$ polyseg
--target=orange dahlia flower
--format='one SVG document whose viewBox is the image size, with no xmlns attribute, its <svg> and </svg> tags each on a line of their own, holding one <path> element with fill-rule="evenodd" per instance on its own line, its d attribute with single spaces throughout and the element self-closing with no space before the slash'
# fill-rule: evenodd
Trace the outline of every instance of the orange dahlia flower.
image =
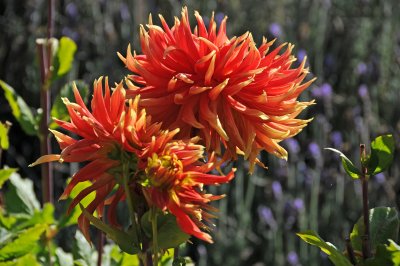
<svg viewBox="0 0 400 266">
<path fill-rule="evenodd" d="M 142 178 L 143 191 L 146 199 L 150 206 L 155 206 L 164 211 L 168 211 L 177 218 L 177 223 L 184 232 L 206 241 L 212 243 L 211 235 L 201 230 L 209 230 L 208 225 L 209 219 L 215 217 L 208 212 L 216 210 L 207 204 L 212 201 L 219 199 L 224 195 L 217 196 L 203 192 L 203 185 L 216 185 L 229 182 L 234 176 L 234 169 L 227 176 L 219 176 L 206 174 L 215 168 L 215 161 L 213 156 L 209 158 L 207 163 L 200 162 L 203 160 L 204 148 L 202 145 L 194 144 L 198 141 L 198 137 L 187 141 L 171 141 L 178 130 L 166 134 L 164 139 L 156 139 L 155 137 L 145 150 L 139 163 L 139 168 L 144 170 Z"/>
<path fill-rule="evenodd" d="M 148 204 L 169 212 L 176 216 L 178 224 L 183 231 L 204 240 L 211 242 L 211 237 L 199 229 L 207 229 L 205 222 L 212 216 L 208 211 L 214 209 L 206 204 L 222 197 L 204 193 L 201 189 L 204 184 L 218 184 L 227 182 L 233 178 L 233 171 L 225 176 L 218 176 L 206 174 L 215 168 L 215 162 L 214 157 L 209 158 L 208 162 L 204 163 L 200 161 L 203 157 L 204 147 L 195 143 L 198 139 L 178 140 L 173 140 L 179 129 L 171 131 L 161 129 L 161 124 L 152 122 L 145 110 L 138 107 L 139 97 L 128 100 L 122 84 L 118 84 L 111 94 L 107 79 L 104 92 L 101 78 L 94 83 L 94 91 L 90 111 L 83 101 L 76 87 L 74 87 L 75 102 L 70 102 L 67 98 L 63 99 L 70 116 L 70 122 L 54 119 L 60 127 L 81 137 L 81 139 L 75 139 L 55 130 L 51 130 L 59 144 L 62 151 L 58 154 L 43 155 L 30 166 L 52 161 L 67 162 L 88 162 L 71 179 L 60 199 L 68 198 L 72 190 L 79 182 L 90 181 L 92 185 L 83 190 L 74 198 L 69 207 L 69 212 L 84 198 L 92 192 L 96 192 L 94 200 L 85 208 L 89 213 L 93 213 L 97 210 L 98 215 L 102 216 L 105 203 L 109 205 L 107 216 L 110 223 L 117 226 L 116 215 L 116 205 L 127 197 L 121 182 L 127 172 L 122 169 L 128 164 L 129 185 L 141 188 Z M 90 239 L 89 232 L 89 220 L 82 214 L 78 219 L 78 224 L 87 239 Z"/>
<path fill-rule="evenodd" d="M 59 199 L 67 199 L 75 186 L 80 182 L 91 181 L 92 185 L 81 191 L 73 200 L 69 207 L 68 213 L 84 198 L 95 190 L 95 199 L 85 208 L 91 213 L 97 210 L 99 216 L 102 216 L 104 206 L 106 199 L 117 185 L 117 180 L 113 173 L 120 173 L 121 162 L 120 158 L 124 147 L 128 149 L 132 150 L 132 146 L 128 145 L 124 136 L 125 102 L 125 91 L 120 83 L 110 95 L 107 78 L 105 84 L 105 93 L 103 94 L 102 77 L 94 83 L 94 92 L 91 104 L 92 111 L 89 111 L 81 97 L 77 88 L 73 87 L 76 103 L 71 102 L 66 98 L 63 99 L 70 116 L 70 122 L 62 121 L 54 118 L 55 122 L 62 128 L 81 137 L 82 139 L 77 140 L 55 130 L 51 130 L 59 144 L 61 150 L 61 154 L 55 154 L 45 155 L 41 157 L 30 166 L 52 161 L 67 162 L 89 162 L 74 175 Z M 115 222 L 115 210 L 116 202 L 120 200 L 123 196 L 123 192 L 122 188 L 118 188 L 117 192 L 107 201 L 115 208 L 110 208 L 109 215 L 111 222 Z M 90 222 L 82 215 L 78 219 L 78 224 L 87 239 L 90 239 L 88 231 Z"/>
<path fill-rule="evenodd" d="M 304 61 L 295 69 L 291 65 L 296 59 L 291 53 L 294 45 L 283 44 L 269 52 L 274 41 L 267 42 L 265 38 L 258 49 L 249 31 L 238 37 L 228 38 L 226 34 L 226 16 L 222 21 L 218 31 L 213 16 L 207 28 L 200 14 L 195 12 L 197 27 L 192 31 L 189 21 L 187 8 L 183 8 L 180 20 L 176 17 L 174 26 L 170 28 L 160 14 L 162 27 L 152 24 L 151 16 L 146 29 L 141 25 L 140 35 L 142 54 L 132 54 L 129 45 L 126 56 L 118 55 L 133 74 L 128 76 L 127 83 L 130 89 L 127 94 L 130 98 L 140 94 L 140 106 L 144 107 L 154 120 L 163 123 L 164 128 L 172 129 L 181 128 L 178 138 L 188 138 L 199 135 L 208 151 L 214 151 L 219 155 L 224 154 L 223 158 L 235 160 L 240 153 L 251 162 L 251 171 L 258 160 L 257 156 L 262 149 L 281 158 L 287 158 L 287 151 L 278 143 L 300 132 L 310 120 L 297 119 L 298 114 L 313 102 L 299 102 L 297 99 L 300 93 L 308 87 L 313 80 L 303 82 L 308 72 Z M 226 151 L 222 152 L 221 142 Z"/>
</svg>

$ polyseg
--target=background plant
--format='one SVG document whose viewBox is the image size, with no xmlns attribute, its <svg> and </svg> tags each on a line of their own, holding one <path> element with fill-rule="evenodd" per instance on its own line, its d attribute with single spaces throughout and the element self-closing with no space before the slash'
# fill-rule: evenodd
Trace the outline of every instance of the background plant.
<svg viewBox="0 0 400 266">
<path fill-rule="evenodd" d="M 186 4 L 190 10 L 196 9 L 204 15 L 216 9 L 216 16 L 229 15 L 229 32 L 236 35 L 251 29 L 257 42 L 261 42 L 261 36 L 278 37 L 277 44 L 284 40 L 294 43 L 298 58 L 307 54 L 311 70 L 319 78 L 304 100 L 316 98 L 318 104 L 305 113 L 305 117 L 315 116 L 314 120 L 300 136 L 285 143 L 290 153 L 288 164 L 264 155 L 263 160 L 269 167 L 269 171 L 257 170 L 252 179 L 248 178 L 245 164 L 239 162 L 237 176 L 233 186 L 219 188 L 218 193 L 230 194 L 230 198 L 219 206 L 223 219 L 218 220 L 214 238 L 216 243 L 210 248 L 205 244 L 191 245 L 187 252 L 202 265 L 237 265 L 239 260 L 242 264 L 277 265 L 323 265 L 328 261 L 316 248 L 303 245 L 294 233 L 306 229 L 316 230 L 327 241 L 337 243 L 340 250 L 344 249 L 344 239 L 359 216 L 360 204 L 353 200 L 354 194 L 360 195 L 360 186 L 345 178 L 337 157 L 321 148 L 333 147 L 342 151 L 350 158 L 357 158 L 359 143 L 367 143 L 377 135 L 392 132 L 396 140 L 399 136 L 399 95 L 400 75 L 399 52 L 399 10 L 397 0 L 381 1 L 376 0 L 288 1 L 181 1 L 84 1 L 60 1 L 57 5 L 54 37 L 65 35 L 76 41 L 78 48 L 73 68 L 65 79 L 70 80 L 81 78 L 89 84 L 95 77 L 107 73 L 111 80 L 120 80 L 125 73 L 119 60 L 111 51 L 124 51 L 127 43 L 137 44 L 137 25 L 146 21 L 148 12 L 162 13 L 170 23 L 173 15 L 179 15 L 182 4 Z M 0 79 L 7 81 L 30 106 L 39 107 L 39 73 L 35 66 L 35 38 L 44 36 L 46 15 L 43 11 L 46 1 L 7 1 L 0 3 L 1 24 L 0 31 L 3 40 L 0 44 Z M 14 125 L 11 130 L 11 146 L 2 159 L 3 163 L 20 169 L 20 173 L 34 181 L 34 190 L 40 191 L 39 171 L 25 167 L 38 157 L 38 140 L 23 133 L 11 114 L 11 110 L 4 98 L 0 98 L 1 121 L 10 120 Z M 399 176 L 399 153 L 395 152 L 394 163 L 387 173 L 377 175 L 370 181 L 370 207 L 385 205 L 398 206 Z M 70 169 L 63 165 L 57 167 L 55 174 L 55 195 L 60 195 Z M 55 97 L 65 80 L 53 87 Z M 67 248 L 68 238 L 58 241 Z M 396 141 L 396 151 L 400 142 Z"/>
</svg>

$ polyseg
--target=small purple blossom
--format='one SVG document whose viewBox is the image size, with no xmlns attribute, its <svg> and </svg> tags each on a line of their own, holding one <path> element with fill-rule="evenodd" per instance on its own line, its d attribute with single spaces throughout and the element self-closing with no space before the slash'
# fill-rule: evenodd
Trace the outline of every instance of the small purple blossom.
<svg viewBox="0 0 400 266">
<path fill-rule="evenodd" d="M 328 83 L 323 83 L 320 87 L 316 86 L 312 89 L 311 94 L 312 92 L 313 97 L 325 99 L 330 99 L 332 96 L 332 86 Z"/>
<path fill-rule="evenodd" d="M 304 49 L 300 49 L 297 54 L 298 61 L 301 62 L 303 61 L 306 56 L 307 55 L 305 50 Z"/>
<path fill-rule="evenodd" d="M 337 131 L 333 131 L 330 135 L 330 138 L 332 143 L 335 149 L 336 148 L 340 148 L 342 146 L 343 142 L 343 138 L 341 132 Z"/>
<path fill-rule="evenodd" d="M 308 150 L 312 156 L 312 157 L 317 158 L 319 158 L 321 155 L 321 151 L 319 145 L 315 142 L 311 142 L 308 147 Z"/>
<path fill-rule="evenodd" d="M 299 143 L 296 139 L 292 138 L 290 138 L 285 141 L 289 150 L 289 152 L 293 154 L 297 154 L 299 153 L 301 148 L 300 147 Z"/>
<path fill-rule="evenodd" d="M 76 18 L 78 15 L 78 9 L 75 3 L 70 2 L 70 3 L 67 4 L 65 8 L 66 14 L 68 16 L 72 18 Z"/>
<path fill-rule="evenodd" d="M 333 67 L 335 63 L 335 59 L 333 55 L 331 54 L 327 54 L 324 59 L 324 65 L 329 68 L 332 68 Z"/>
<path fill-rule="evenodd" d="M 272 184 L 272 190 L 274 195 L 277 200 L 281 199 L 282 197 L 282 187 L 280 183 L 281 182 L 275 181 Z"/>
<path fill-rule="evenodd" d="M 224 13 L 220 12 L 217 12 L 214 18 L 216 23 L 218 24 L 216 25 L 220 25 L 225 16 Z"/>
<path fill-rule="evenodd" d="M 358 93 L 360 97 L 364 99 L 364 98 L 368 97 L 368 89 L 367 85 L 363 84 L 361 84 L 358 89 Z"/>
<path fill-rule="evenodd" d="M 304 202 L 301 198 L 297 198 L 296 199 L 295 198 L 293 202 L 293 206 L 297 211 L 301 211 L 304 210 Z"/>
<path fill-rule="evenodd" d="M 62 27 L 62 35 L 66 36 L 72 39 L 76 42 L 78 41 L 80 37 L 78 32 L 75 31 L 68 27 L 64 27 L 63 29 Z"/>
<path fill-rule="evenodd" d="M 273 229 L 276 229 L 277 225 L 273 214 L 270 208 L 269 208 L 265 206 L 259 206 L 258 209 L 258 213 L 260 218 L 262 222 L 268 225 Z"/>
<path fill-rule="evenodd" d="M 122 20 L 125 21 L 129 20 L 131 16 L 130 17 L 129 9 L 127 5 L 128 4 L 122 3 L 121 4 L 120 11 L 120 15 Z"/>
<path fill-rule="evenodd" d="M 273 23 L 271 23 L 269 27 L 269 32 L 275 37 L 280 37 L 282 34 L 282 30 L 280 24 L 279 24 L 275 22 Z"/>
<path fill-rule="evenodd" d="M 384 174 L 383 173 L 379 173 L 375 175 L 375 180 L 376 180 L 378 184 L 383 184 L 386 180 L 386 178 Z"/>
<path fill-rule="evenodd" d="M 320 90 L 321 88 L 321 93 L 323 98 L 330 98 L 332 95 L 332 87 L 329 83 L 325 83 L 321 85 Z"/>
<path fill-rule="evenodd" d="M 294 266 L 299 264 L 299 259 L 297 253 L 294 251 L 290 251 L 287 255 L 287 260 L 289 264 L 289 265 Z"/>
<path fill-rule="evenodd" d="M 356 70 L 357 74 L 362 75 L 366 74 L 366 73 L 368 69 L 367 64 L 363 63 L 365 62 L 361 62 L 357 65 Z"/>
</svg>

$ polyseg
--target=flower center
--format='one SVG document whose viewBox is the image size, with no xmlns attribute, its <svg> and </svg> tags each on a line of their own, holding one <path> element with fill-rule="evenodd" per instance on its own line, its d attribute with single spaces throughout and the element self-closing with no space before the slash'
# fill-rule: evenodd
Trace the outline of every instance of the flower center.
<svg viewBox="0 0 400 266">
<path fill-rule="evenodd" d="M 148 162 L 147 166 L 145 170 L 146 178 L 142 185 L 155 187 L 168 190 L 174 186 L 176 182 L 179 182 L 179 176 L 183 171 L 183 167 L 182 163 L 175 154 L 159 156 L 154 153 L 152 157 L 148 158 Z"/>
</svg>

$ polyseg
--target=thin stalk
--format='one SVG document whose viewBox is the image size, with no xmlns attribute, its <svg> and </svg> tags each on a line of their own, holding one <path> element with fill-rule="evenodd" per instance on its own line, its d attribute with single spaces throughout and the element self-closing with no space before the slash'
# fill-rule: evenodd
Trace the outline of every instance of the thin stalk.
<svg viewBox="0 0 400 266">
<path fill-rule="evenodd" d="M 354 250 L 352 246 L 351 242 L 349 238 L 347 238 L 346 241 L 346 248 L 348 256 L 349 259 L 352 265 L 356 265 L 356 260 Z"/>
<path fill-rule="evenodd" d="M 179 246 L 174 248 L 174 253 L 173 258 L 174 260 L 178 259 L 179 255 Z"/>
<path fill-rule="evenodd" d="M 103 231 L 99 230 L 98 231 L 98 244 L 97 248 L 98 254 L 97 265 L 100 266 L 102 265 L 102 259 L 103 247 L 104 239 L 104 235 Z"/>
<path fill-rule="evenodd" d="M 157 231 L 157 214 L 155 208 L 152 208 L 151 211 L 151 217 L 153 241 L 152 240 L 153 246 L 153 252 L 154 256 L 153 259 L 153 266 L 157 266 L 158 264 L 158 250 Z"/>
<path fill-rule="evenodd" d="M 125 191 L 127 204 L 132 226 L 134 231 L 136 231 L 136 235 L 137 235 L 140 241 L 138 242 L 143 243 L 140 236 L 140 229 L 139 224 L 137 220 L 136 212 L 133 203 L 133 197 L 132 192 L 129 186 L 129 164 L 126 159 L 123 163 L 122 167 L 123 171 L 122 181 L 123 185 Z M 137 253 L 140 260 L 141 265 L 148 266 L 152 265 L 153 264 L 148 264 L 148 260 L 146 254 L 146 250 L 147 248 L 143 244 L 141 248 L 141 252 Z"/>
<path fill-rule="evenodd" d="M 369 214 L 368 193 L 368 181 L 367 176 L 368 172 L 366 167 L 361 162 L 362 168 L 361 166 L 361 171 L 362 173 L 360 178 L 362 183 L 362 187 L 363 209 L 363 220 L 365 231 L 364 230 L 364 235 L 362 237 L 362 248 L 363 258 L 366 259 L 370 257 L 371 257 L 370 240 L 369 241 L 370 236 L 369 223 Z M 360 155 L 362 162 L 366 157 L 365 144 L 361 144 L 360 147 Z"/>
<path fill-rule="evenodd" d="M 50 122 L 50 109 L 51 101 L 50 88 L 52 57 L 52 50 L 51 39 L 53 35 L 54 27 L 54 8 L 55 10 L 54 0 L 48 0 L 48 9 L 47 32 L 47 39 L 43 42 L 37 42 L 38 53 L 39 57 L 41 78 L 40 101 L 40 106 L 42 110 L 42 118 L 40 122 L 39 129 L 40 147 L 41 155 L 50 154 L 51 152 L 50 136 L 48 130 L 48 126 Z M 53 186 L 52 163 L 41 165 L 42 175 L 43 202 L 47 202 L 54 203 L 53 192 Z"/>
</svg>

